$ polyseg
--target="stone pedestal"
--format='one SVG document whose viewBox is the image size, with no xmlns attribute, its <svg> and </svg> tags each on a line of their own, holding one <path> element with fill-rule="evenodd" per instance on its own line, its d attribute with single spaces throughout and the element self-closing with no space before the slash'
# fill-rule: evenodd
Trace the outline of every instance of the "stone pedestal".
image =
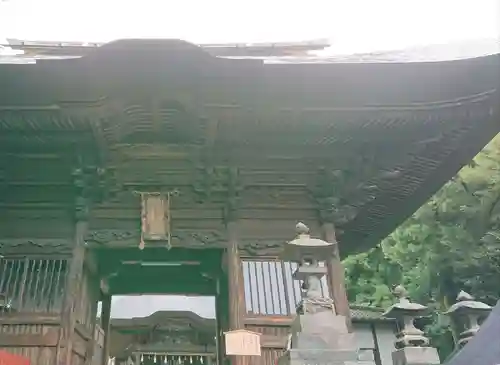
<svg viewBox="0 0 500 365">
<path fill-rule="evenodd" d="M 401 349 L 396 350 L 392 352 L 393 365 L 435 365 L 440 364 L 440 360 L 436 349 L 432 347 L 406 347 Z"/>
<path fill-rule="evenodd" d="M 355 365 L 353 364 L 375 365 L 372 357 L 359 352 L 356 348 L 353 334 L 348 332 L 345 317 L 335 314 L 330 304 L 330 309 L 324 306 L 325 303 L 317 304 L 313 304 L 309 299 L 305 299 L 302 305 L 307 307 L 309 311 L 302 314 L 298 314 L 292 326 L 292 330 L 290 348 L 278 361 L 278 365 Z"/>
<path fill-rule="evenodd" d="M 357 351 L 328 350 L 298 349 L 290 349 L 278 359 L 278 365 L 375 365 L 374 359 L 370 356 L 367 357 Z"/>
<path fill-rule="evenodd" d="M 320 310 L 315 313 L 307 313 L 298 315 L 292 325 L 292 335 L 291 342 L 293 348 L 321 350 L 333 350 L 352 351 L 355 349 L 354 340 L 354 335 L 348 332 L 345 317 L 336 314 L 331 310 Z"/>
</svg>

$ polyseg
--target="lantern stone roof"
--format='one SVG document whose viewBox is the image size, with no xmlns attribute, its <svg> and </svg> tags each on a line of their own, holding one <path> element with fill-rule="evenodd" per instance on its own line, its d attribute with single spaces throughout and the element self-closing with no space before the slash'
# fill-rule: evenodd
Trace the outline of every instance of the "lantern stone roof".
<svg viewBox="0 0 500 365">
<path fill-rule="evenodd" d="M 498 346 L 498 341 L 500 330 L 500 301 L 493 309 L 489 316 L 487 318 L 482 324 L 476 335 L 460 350 L 449 360 L 444 363 L 448 365 L 497 365 L 500 361 L 500 346 Z"/>
<path fill-rule="evenodd" d="M 461 312 L 473 311 L 478 312 L 484 312 L 488 313 L 492 307 L 485 303 L 478 301 L 476 301 L 474 297 L 467 293 L 461 290 L 457 297 L 457 302 L 452 305 L 445 313 L 446 314 L 454 315 Z"/>
<path fill-rule="evenodd" d="M 329 206 L 329 218 L 335 221 L 342 246 L 341 253 L 348 254 L 372 247 L 417 209 L 464 165 L 469 162 L 500 129 L 499 116 L 500 54 L 457 61 L 409 63 L 336 63 L 316 64 L 298 63 L 268 64 L 256 58 L 231 59 L 215 57 L 203 48 L 178 40 L 123 40 L 93 48 L 82 58 L 40 60 L 35 64 L 0 64 L 0 148 L 9 156 L 31 156 L 34 165 L 50 151 L 65 156 L 77 145 L 98 163 L 115 169 L 125 185 L 148 184 L 153 187 L 164 184 L 182 188 L 193 184 L 193 171 L 184 175 L 179 166 L 181 160 L 188 166 L 199 165 L 209 155 L 212 164 L 238 167 L 247 192 L 266 191 L 274 197 L 272 209 L 249 197 L 248 219 L 277 220 L 262 247 L 253 237 L 248 237 L 249 244 L 242 248 L 259 252 L 280 250 L 295 219 L 304 219 L 315 234 L 315 208 Z M 16 163 L 9 157 L 2 165 L 11 180 L 24 189 L 32 178 L 12 170 Z M 294 197 L 299 193 L 315 199 L 299 203 Z M 167 155 L 174 167 L 158 162 Z M 62 176 L 51 181 L 65 185 Z M 248 227 L 249 236 L 257 230 Z M 54 165 L 53 171 L 62 171 Z"/>
</svg>

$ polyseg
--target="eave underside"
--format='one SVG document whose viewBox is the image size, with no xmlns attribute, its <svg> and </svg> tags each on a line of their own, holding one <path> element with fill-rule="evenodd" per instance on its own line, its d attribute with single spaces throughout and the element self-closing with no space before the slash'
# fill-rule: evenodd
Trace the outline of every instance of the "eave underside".
<svg viewBox="0 0 500 365">
<path fill-rule="evenodd" d="M 98 164 L 115 172 L 121 190 L 116 197 L 94 207 L 91 217 L 91 243 L 105 247 L 110 241 L 119 246 L 136 246 L 139 239 L 140 203 L 134 191 L 180 191 L 172 202 L 173 243 L 200 248 L 217 247 L 224 239 L 222 198 L 217 192 L 206 198 L 206 183 L 217 169 L 237 169 L 241 188 L 240 224 L 243 250 L 249 255 L 275 255 L 285 240 L 290 239 L 296 220 L 306 221 L 316 233 L 318 219 L 317 184 L 326 170 L 338 210 L 337 219 L 342 255 L 372 247 L 419 207 L 481 149 L 498 131 L 498 57 L 416 66 L 333 65 L 299 68 L 278 65 L 264 66 L 193 56 L 192 63 L 180 69 L 179 56 L 164 68 L 160 77 L 138 68 L 133 58 L 123 65 L 122 78 L 109 68 L 116 60 L 111 52 L 87 60 L 47 63 L 19 73 L 19 82 L 9 78 L 13 92 L 8 95 L 0 92 L 0 107 L 2 200 L 6 237 L 70 237 L 71 227 L 66 213 L 72 206 L 71 168 L 84 156 L 87 163 Z M 68 76 L 70 81 L 43 77 L 41 71 Z M 32 90 L 42 81 L 47 81 L 47 92 Z M 204 62 L 213 73 L 211 77 L 197 67 Z M 358 71 L 347 81 L 342 71 Z M 31 224 L 15 229 L 16 219 Z M 11 96 L 26 90 L 23 101 Z M 88 78 L 82 77 L 91 65 L 93 72 Z M 409 75 L 412 70 L 421 74 L 421 78 Z M 161 67 L 155 61 L 150 67 Z"/>
</svg>

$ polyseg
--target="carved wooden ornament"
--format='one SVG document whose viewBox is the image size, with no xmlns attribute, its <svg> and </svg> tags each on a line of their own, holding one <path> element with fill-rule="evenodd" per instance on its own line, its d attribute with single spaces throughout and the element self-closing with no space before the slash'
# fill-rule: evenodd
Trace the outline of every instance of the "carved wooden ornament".
<svg viewBox="0 0 500 365">
<path fill-rule="evenodd" d="M 226 355 L 254 356 L 261 356 L 261 349 L 260 338 L 262 334 L 242 329 L 240 330 L 229 331 L 224 333 L 225 337 L 225 341 Z"/>
</svg>

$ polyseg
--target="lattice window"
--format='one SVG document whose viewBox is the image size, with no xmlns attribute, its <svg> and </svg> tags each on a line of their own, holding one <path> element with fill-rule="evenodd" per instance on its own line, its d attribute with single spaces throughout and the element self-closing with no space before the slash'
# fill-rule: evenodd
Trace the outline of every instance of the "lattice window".
<svg viewBox="0 0 500 365">
<path fill-rule="evenodd" d="M 59 312 L 62 306 L 68 262 L 66 259 L 26 259 L 4 259 L 0 260 L 0 311 L 5 312 L 19 312 L 23 311 L 38 312 Z"/>
</svg>

